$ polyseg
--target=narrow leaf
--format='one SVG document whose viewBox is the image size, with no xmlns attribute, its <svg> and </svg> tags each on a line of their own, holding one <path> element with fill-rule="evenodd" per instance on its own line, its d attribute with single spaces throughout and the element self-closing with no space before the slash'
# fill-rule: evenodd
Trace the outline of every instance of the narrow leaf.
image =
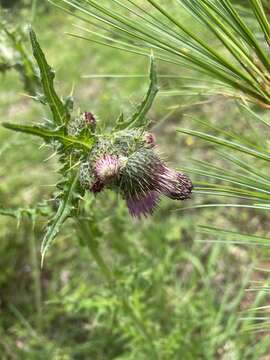
<svg viewBox="0 0 270 360">
<path fill-rule="evenodd" d="M 70 136 L 65 134 L 63 130 L 59 129 L 60 130 L 51 130 L 44 128 L 36 126 L 30 126 L 17 124 L 7 123 L 3 123 L 4 127 L 9 129 L 37 136 L 43 138 L 47 142 L 54 140 L 59 141 L 62 145 L 67 146 L 73 146 L 83 148 L 88 151 L 91 150 L 93 143 L 94 143 L 93 138 L 88 138 L 87 141 L 76 137 Z"/>
<path fill-rule="evenodd" d="M 147 94 L 143 100 L 138 106 L 136 111 L 130 118 L 123 122 L 123 118 L 120 118 L 121 121 L 118 121 L 117 129 L 122 130 L 126 128 L 129 129 L 137 127 L 147 126 L 149 121 L 146 116 L 151 108 L 156 96 L 159 89 L 157 83 L 157 75 L 155 61 L 153 56 L 150 57 L 150 82 Z"/>
<path fill-rule="evenodd" d="M 69 118 L 69 114 L 66 108 L 54 89 L 54 79 L 55 75 L 53 69 L 49 66 L 47 62 L 44 54 L 39 44 L 34 30 L 31 27 L 29 32 L 34 56 L 37 62 L 40 72 L 41 81 L 45 97 L 48 104 L 51 110 L 54 120 L 57 125 L 60 125 L 67 122 Z"/>
<path fill-rule="evenodd" d="M 64 189 L 57 212 L 51 221 L 46 233 L 43 239 L 41 247 L 41 266 L 43 266 L 46 253 L 59 232 L 61 227 L 71 213 L 73 209 L 74 191 L 76 187 L 78 179 L 78 171 L 72 176 Z"/>
</svg>

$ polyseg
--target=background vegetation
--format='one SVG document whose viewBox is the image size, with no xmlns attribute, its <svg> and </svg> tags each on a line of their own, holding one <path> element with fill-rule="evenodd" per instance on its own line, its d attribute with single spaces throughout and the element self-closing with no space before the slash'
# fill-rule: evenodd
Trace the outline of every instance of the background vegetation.
<svg viewBox="0 0 270 360">
<path fill-rule="evenodd" d="M 242 211 L 233 207 L 210 207 L 180 211 L 184 206 L 222 204 L 225 200 L 196 190 L 190 203 L 181 204 L 164 200 L 152 218 L 138 222 L 130 218 L 124 204 L 115 194 L 106 192 L 93 200 L 89 195 L 89 235 L 97 242 L 117 280 L 114 289 L 108 284 L 86 246 L 82 245 L 72 221 L 68 221 L 48 254 L 44 270 L 40 270 L 40 246 L 46 220 L 36 219 L 34 228 L 30 210 L 23 212 L 22 219 L 6 216 L 0 217 L 0 265 L 0 357 L 4 359 L 219 359 L 268 359 L 270 348 L 268 310 L 260 307 L 267 305 L 269 251 L 265 239 L 269 234 L 267 213 L 254 208 L 247 208 Z M 1 4 L 12 8 L 8 14 L 1 9 L 2 17 L 15 26 L 23 26 L 31 20 L 49 61 L 57 72 L 57 88 L 67 95 L 72 92 L 81 109 L 93 112 L 104 126 L 110 126 L 121 110 L 128 112 L 143 95 L 147 87 L 148 59 L 65 36 L 75 21 L 50 5 L 37 2 L 15 1 Z M 158 62 L 161 92 L 150 114 L 160 151 L 177 168 L 189 168 L 191 177 L 198 183 L 202 174 L 194 174 L 194 158 L 212 164 L 219 175 L 228 170 L 228 163 L 214 151 L 212 145 L 176 131 L 180 127 L 197 129 L 211 121 L 211 125 L 241 136 L 249 144 L 262 146 L 266 152 L 270 146 L 264 122 L 254 122 L 253 114 L 239 106 L 233 99 L 197 91 L 187 85 L 185 76 L 202 77 L 195 71 L 186 74 L 177 66 Z M 40 141 L 0 128 L 1 179 L 0 188 L 0 209 L 31 209 L 52 196 L 52 186 L 57 180 L 57 165 L 45 146 L 38 150 Z M 34 123 L 47 116 L 44 109 L 30 98 L 16 69 L 7 69 L 1 76 L 0 117 L 4 122 Z M 222 235 L 205 228 L 198 233 L 197 225 L 205 225 L 258 236 L 256 247 L 247 237 Z M 1 32 L 0 52 L 11 56 L 12 42 Z M 267 165 L 255 159 L 252 163 L 253 170 L 267 173 Z M 267 120 L 267 110 L 255 106 L 251 108 L 260 117 Z M 186 26 L 196 29 L 188 16 L 179 15 Z M 105 74 L 144 75 L 123 77 L 99 76 Z M 30 57 L 31 51 L 26 33 L 25 45 Z M 173 96 L 167 92 L 173 88 L 182 89 Z M 251 183 L 254 178 L 249 174 L 245 176 Z M 137 318 L 130 316 L 130 307 Z M 198 32 L 203 30 L 198 23 Z"/>
</svg>

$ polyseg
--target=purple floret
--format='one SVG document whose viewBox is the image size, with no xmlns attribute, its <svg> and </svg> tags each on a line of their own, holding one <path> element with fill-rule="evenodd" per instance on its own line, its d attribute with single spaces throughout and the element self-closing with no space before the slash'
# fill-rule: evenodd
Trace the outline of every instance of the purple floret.
<svg viewBox="0 0 270 360">
<path fill-rule="evenodd" d="M 184 200 L 190 198 L 193 186 L 191 181 L 188 176 L 180 172 L 172 170 L 167 167 L 163 165 L 159 168 L 157 176 L 157 187 L 160 192 L 164 195 L 172 199 L 177 200 Z"/>
<path fill-rule="evenodd" d="M 157 192 L 153 191 L 149 191 L 148 193 L 139 196 L 134 196 L 127 199 L 126 198 L 128 208 L 130 213 L 133 217 L 141 218 L 143 216 L 147 217 L 148 216 L 152 215 L 154 210 L 158 203 L 159 199 L 159 195 Z"/>
<path fill-rule="evenodd" d="M 119 170 L 121 166 L 121 161 L 120 161 L 118 156 L 114 155 L 105 154 L 96 162 L 94 170 L 97 177 L 105 183 L 111 182 L 110 181 L 110 180 L 118 176 Z"/>
</svg>

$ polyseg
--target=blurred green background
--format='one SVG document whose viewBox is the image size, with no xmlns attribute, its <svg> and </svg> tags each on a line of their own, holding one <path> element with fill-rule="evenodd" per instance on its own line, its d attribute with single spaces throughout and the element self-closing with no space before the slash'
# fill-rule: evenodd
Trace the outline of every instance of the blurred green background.
<svg viewBox="0 0 270 360">
<path fill-rule="evenodd" d="M 253 247 L 230 244 L 201 242 L 201 237 L 196 232 L 196 225 L 203 224 L 267 235 L 267 219 L 253 210 L 240 212 L 236 209 L 204 209 L 180 211 L 181 207 L 208 201 L 196 194 L 190 202 L 184 204 L 163 200 L 153 217 L 137 222 L 129 216 L 125 204 L 114 194 L 106 192 L 97 197 L 90 212 L 92 218 L 91 229 L 93 238 L 97 239 L 108 263 L 117 277 L 117 289 L 124 293 L 135 313 L 147 330 L 147 336 L 133 322 L 116 293 L 107 284 L 87 249 L 81 245 L 72 221 L 68 221 L 50 250 L 44 268 L 41 272 L 39 250 L 46 220 L 37 219 L 35 225 L 25 216 L 18 225 L 15 218 L 0 216 L 0 359 L 138 359 L 231 359 L 270 359 L 270 337 L 268 333 L 247 331 L 257 320 L 247 312 L 251 307 L 267 305 L 267 293 L 263 291 L 245 291 L 256 281 L 267 281 L 269 273 L 257 271 L 254 267 L 267 267 L 269 255 L 267 248 Z M 104 126 L 110 126 L 122 109 L 128 113 L 147 90 L 147 78 L 87 78 L 83 75 L 122 74 L 147 74 L 149 60 L 68 37 L 65 33 L 73 30 L 72 24 L 76 21 L 46 2 L 9 1 L 1 0 L 1 16 L 13 26 L 25 26 L 31 21 L 49 62 L 57 72 L 56 85 L 62 95 L 74 94 L 76 109 L 93 112 Z M 257 136 L 256 131 L 250 130 L 233 101 L 217 96 L 209 98 L 175 97 L 159 96 L 150 114 L 161 154 L 174 166 L 180 169 L 189 164 L 190 157 L 213 161 L 211 146 L 187 136 L 178 135 L 175 130 L 180 126 L 189 127 L 194 118 L 207 118 L 226 127 L 230 126 L 252 138 Z M 0 209 L 32 208 L 40 201 L 50 199 L 57 177 L 57 161 L 51 155 L 38 139 L 14 133 L 0 128 Z M 47 115 L 43 107 L 27 95 L 18 73 L 13 69 L 0 75 L 0 121 L 35 123 Z M 179 74 L 179 69 L 159 62 L 158 69 L 161 74 Z M 160 84 L 162 90 L 169 89 L 171 84 L 182 84 L 181 80 L 161 79 Z M 0 49 L 7 52 L 10 45 L 7 40 Z M 31 52 L 26 35 L 25 46 Z"/>
</svg>

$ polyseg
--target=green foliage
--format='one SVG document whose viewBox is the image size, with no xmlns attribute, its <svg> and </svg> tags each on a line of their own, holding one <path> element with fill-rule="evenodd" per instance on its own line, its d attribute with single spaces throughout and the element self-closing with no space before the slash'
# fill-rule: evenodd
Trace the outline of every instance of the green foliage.
<svg viewBox="0 0 270 360">
<path fill-rule="evenodd" d="M 71 216 L 72 211 L 76 210 L 76 208 L 78 201 L 78 196 L 76 196 L 76 193 L 78 185 L 78 170 L 73 173 L 71 171 L 70 178 L 65 179 L 65 185 L 61 184 L 62 192 L 61 196 L 58 196 L 59 201 L 59 205 L 56 213 L 54 217 L 53 217 L 48 225 L 47 230 L 42 242 L 41 249 L 41 265 L 43 265 L 44 259 L 47 251 L 60 230 L 61 226 L 63 225 L 67 218 Z"/>
<path fill-rule="evenodd" d="M 29 33 L 33 51 L 33 54 L 37 62 L 40 72 L 41 82 L 44 93 L 44 98 L 51 110 L 53 116 L 54 124 L 59 125 L 65 124 L 70 120 L 70 115 L 67 108 L 65 108 L 64 103 L 60 99 L 57 94 L 54 88 L 54 76 L 55 76 L 54 72 L 47 62 L 38 42 L 34 32 L 31 28 Z"/>
<path fill-rule="evenodd" d="M 24 39 L 25 35 L 23 27 L 13 25 L 9 19 L 5 20 L 1 15 L 0 21 L 0 25 L 1 29 L 0 34 L 1 42 L 0 65 L 0 72 L 4 73 L 9 70 L 14 69 L 19 73 L 24 85 L 24 89 L 31 95 L 35 94 L 39 87 L 39 83 L 36 78 L 34 65 L 28 53 L 26 48 Z"/>
<path fill-rule="evenodd" d="M 270 102 L 269 85 L 270 62 L 265 48 L 257 39 L 246 23 L 240 16 L 229 0 L 219 1 L 206 0 L 199 2 L 184 0 L 173 2 L 176 6 L 164 5 L 161 1 L 147 0 L 144 7 L 139 2 L 129 1 L 127 5 L 120 1 L 115 1 L 111 5 L 109 1 L 105 1 L 102 5 L 96 1 L 73 0 L 58 0 L 53 3 L 71 13 L 69 6 L 79 11 L 72 14 L 88 24 L 96 26 L 97 32 L 87 28 L 79 27 L 83 32 L 93 34 L 90 38 L 85 35 L 73 35 L 84 39 L 103 44 L 134 53 L 147 55 L 152 48 L 156 58 L 172 64 L 176 64 L 195 69 L 210 78 L 217 80 L 216 84 L 208 85 L 211 91 L 241 98 L 269 107 Z M 173 8 L 180 11 L 183 6 L 191 15 L 191 20 L 205 25 L 208 36 L 213 36 L 213 45 L 207 44 L 205 40 L 182 23 L 173 13 Z M 250 1 L 250 6 L 256 17 L 267 43 L 269 34 L 270 25 L 260 0 Z M 223 49 L 219 51 L 216 44 L 222 44 Z M 113 37 L 108 35 L 113 31 Z M 101 26 L 104 31 L 100 30 L 99 23 Z"/>
<path fill-rule="evenodd" d="M 69 135 L 70 124 L 74 123 L 78 125 L 76 119 L 71 118 L 71 112 L 73 107 L 66 106 L 57 94 L 54 88 L 54 72 L 47 62 L 44 54 L 38 42 L 34 31 L 30 29 L 30 38 L 34 56 L 38 65 L 40 73 L 40 80 L 44 93 L 40 99 L 42 103 L 48 105 L 51 111 L 53 119 L 49 124 L 49 129 L 46 123 L 39 126 L 32 126 L 8 123 L 2 123 L 5 128 L 41 137 L 44 141 L 54 149 L 59 156 L 61 166 L 60 170 L 61 178 L 57 186 L 60 191 L 56 198 L 58 205 L 58 210 L 48 224 L 41 248 L 41 263 L 43 264 L 45 255 L 49 247 L 59 232 L 61 227 L 68 217 L 75 216 L 79 206 L 79 197 L 84 195 L 85 191 L 79 183 L 79 174 L 78 165 L 86 159 L 91 153 L 92 147 L 94 153 L 93 157 L 97 160 L 101 156 L 100 151 L 104 151 L 104 144 L 118 142 L 125 138 L 125 147 L 133 147 L 133 143 L 141 140 L 134 135 L 122 133 L 118 137 L 113 133 L 110 140 L 109 135 L 105 135 L 105 143 L 102 139 L 102 134 L 98 134 L 99 138 L 95 135 L 95 127 L 90 131 L 75 131 L 75 136 Z M 117 135 L 120 126 L 122 130 L 145 128 L 148 124 L 146 116 L 151 107 L 157 92 L 157 82 L 156 71 L 153 57 L 151 57 L 150 68 L 150 84 L 149 89 L 145 98 L 131 118 L 126 121 L 122 117 L 122 124 L 117 123 L 115 130 Z M 87 119 L 79 118 L 87 125 Z M 91 121 L 96 121 L 91 113 Z M 118 147 L 121 146 L 119 142 Z M 96 147 L 93 146 L 97 143 Z"/>
<path fill-rule="evenodd" d="M 62 129 L 58 130 L 58 125 L 67 124 L 70 118 L 70 114 L 68 113 L 68 109 L 57 95 L 53 85 L 54 77 L 51 67 L 48 64 L 36 38 L 34 31 L 30 28 L 30 37 L 34 56 L 39 67 L 44 94 L 42 102 L 49 105 L 53 116 L 52 127 L 52 131 L 42 126 L 29 126 L 9 124 L 9 123 L 4 124 L 5 127 L 13 130 L 42 137 L 46 142 L 51 143 L 55 146 L 55 142 L 58 143 L 57 151 L 63 162 L 61 170 L 61 174 L 63 177 L 58 185 L 61 191 L 60 195 L 57 196 L 57 201 L 59 202 L 58 209 L 56 213 L 49 223 L 47 230 L 42 243 L 41 252 L 42 259 L 41 263 L 43 264 L 46 251 L 58 233 L 61 226 L 71 214 L 75 203 L 74 199 L 78 197 L 75 194 L 78 181 L 78 169 L 75 174 L 69 169 L 74 167 L 74 160 L 71 154 L 69 158 L 67 149 L 74 146 L 81 147 L 89 151 L 91 148 L 92 139 L 90 137 L 86 144 L 79 139 L 74 139 L 66 134 L 66 130 Z M 64 162 L 68 159 L 68 165 Z"/>
<path fill-rule="evenodd" d="M 142 3 L 138 1 L 115 1 L 111 4 L 108 0 L 101 4 L 96 1 L 70 0 L 58 0 L 53 3 L 70 13 L 69 5 L 77 11 L 72 15 L 85 22 L 85 27 L 80 26 L 81 34 L 70 34 L 73 36 L 136 54 L 147 55 L 151 48 L 156 58 L 165 62 L 182 66 L 187 70 L 191 69 L 202 75 L 202 85 L 192 83 L 189 87 L 185 85 L 175 90 L 167 91 L 168 95 L 185 94 L 185 90 L 191 89 L 193 94 L 199 94 L 206 90 L 208 96 L 215 93 L 236 98 L 241 102 L 247 116 L 251 116 L 253 124 L 263 133 L 259 123 L 269 126 L 268 121 L 255 109 L 250 108 L 246 103 L 250 102 L 269 110 L 270 101 L 269 92 L 270 66 L 269 58 L 270 42 L 270 23 L 262 0 L 249 0 L 247 12 L 236 6 L 229 0 L 216 1 L 208 0 L 199 1 L 183 0 L 166 3 L 156 0 L 148 0 Z M 194 136 L 219 148 L 224 148 L 226 153 L 218 154 L 219 164 L 215 165 L 206 161 L 195 161 L 186 170 L 199 176 L 194 193 L 208 196 L 209 201 L 189 207 L 190 208 L 221 207 L 234 207 L 269 211 L 269 177 L 267 172 L 270 155 L 267 143 L 261 143 L 264 137 L 260 135 L 260 142 L 249 141 L 244 135 L 225 130 L 221 125 L 214 126 L 210 121 L 198 121 L 196 125 L 200 124 L 208 132 L 186 129 L 178 130 L 189 136 Z M 201 26 L 201 33 L 194 31 L 175 15 L 174 9 L 183 10 L 183 8 L 188 12 L 191 21 Z M 239 238 L 245 238 L 247 245 L 253 236 L 239 234 Z M 222 236 L 228 235 L 227 229 L 214 230 Z M 225 204 L 219 201 L 225 197 L 233 200 Z M 211 42 L 205 42 L 205 34 Z"/>
<path fill-rule="evenodd" d="M 156 70 L 153 56 L 151 54 L 150 63 L 150 83 L 148 91 L 145 98 L 142 102 L 138 107 L 135 113 L 127 120 L 127 124 L 124 128 L 131 129 L 131 128 L 146 127 L 148 124 L 147 115 L 149 111 L 152 107 L 153 103 L 158 91 Z M 121 126 L 121 129 L 123 129 L 123 126 Z"/>
<path fill-rule="evenodd" d="M 79 208 L 77 202 L 82 197 L 75 185 L 78 157 L 73 158 L 72 152 L 87 153 L 93 144 L 91 138 L 72 136 L 65 127 L 57 124 L 51 116 L 37 113 L 35 105 L 25 104 L 31 111 L 14 114 L 11 110 L 5 111 L 6 101 L 0 96 L 2 118 L 9 121 L 5 126 L 20 132 L 19 137 L 3 128 L 0 132 L 1 179 L 0 190 L 1 206 L 7 205 L 7 210 L 1 209 L 0 243 L 1 269 L 0 282 L 1 294 L 0 353 L 3 359 L 152 359 L 260 359 L 268 355 L 270 343 L 266 304 L 269 287 L 269 273 L 252 267 L 270 257 L 267 242 L 269 238 L 267 211 L 261 212 L 269 206 L 268 145 L 268 114 L 257 107 L 243 107 L 238 113 L 235 105 L 215 97 L 197 103 L 191 111 L 192 117 L 211 118 L 211 123 L 205 120 L 195 121 L 195 130 L 186 130 L 181 138 L 174 130 L 180 127 L 190 127 L 190 118 L 184 119 L 181 111 L 171 113 L 168 97 L 159 111 L 161 99 L 157 99 L 152 118 L 168 120 L 156 124 L 155 132 L 159 135 L 160 148 L 166 150 L 172 160 L 182 164 L 188 153 L 198 160 L 188 162 L 188 171 L 193 174 L 196 184 L 194 196 L 195 205 L 204 209 L 179 213 L 171 202 L 164 202 L 153 218 L 139 223 L 131 221 L 125 208 L 113 193 L 98 197 L 85 196 Z M 93 48 L 90 57 L 87 48 L 76 41 L 61 41 L 61 52 L 52 26 L 62 27 L 65 19 L 52 13 L 46 19 L 40 18 L 40 34 L 59 70 L 57 79 L 64 79 L 69 86 L 79 74 L 73 70 L 79 68 L 84 72 L 98 65 L 98 72 L 110 73 L 119 69 L 120 58 L 110 49 Z M 98 97 L 100 113 L 109 118 L 109 136 L 114 125 L 112 118 L 113 103 L 119 103 L 120 93 L 142 93 L 141 84 L 132 75 L 128 81 L 115 79 L 104 82 L 96 79 L 91 86 L 91 109 Z M 58 153 L 61 168 L 58 172 L 58 194 L 53 193 L 43 185 L 56 182 L 54 171 L 57 167 L 54 158 L 44 164 L 42 155 L 47 156 L 47 146 L 37 152 L 37 143 L 23 136 L 22 132 L 40 137 Z M 46 267 L 39 274 L 39 239 L 44 236 L 44 225 L 50 217 L 45 246 L 49 245 L 65 219 L 52 251 L 46 254 Z M 20 105 L 18 82 L 13 80 L 14 73 L 7 72 L 7 81 L 0 85 L 11 99 L 9 108 Z M 185 84 L 186 76 L 176 90 L 182 94 L 181 105 L 185 105 L 186 93 L 198 93 L 198 86 Z M 128 69 L 134 67 L 143 73 L 143 66 L 131 57 L 120 62 Z M 85 98 L 85 107 L 89 102 L 89 84 L 81 80 L 79 95 Z M 160 86 L 177 86 L 177 79 L 159 76 Z M 36 97 L 51 106 L 50 93 Z M 230 195 L 232 209 L 224 208 L 222 200 Z M 25 118 L 34 122 L 34 126 L 13 123 Z M 50 118 L 49 122 L 37 124 L 36 116 Z M 97 130 L 104 131 L 106 121 L 100 118 Z M 203 223 L 209 224 L 198 228 L 197 241 L 194 235 L 194 226 Z M 53 201 L 33 206 L 41 199 L 51 197 Z M 188 28 L 195 32 L 195 23 L 188 18 Z M 180 13 L 178 20 L 184 22 L 188 15 Z M 160 64 L 159 70 L 168 72 L 167 65 Z M 201 79 L 201 75 L 194 71 L 192 79 Z M 216 83 L 212 90 L 207 91 L 207 96 L 216 91 Z M 21 223 L 19 228 L 14 227 L 14 219 Z M 155 93 L 155 87 L 150 84 L 149 92 Z M 145 97 L 140 108 L 144 112 Z M 139 5 L 145 6 L 146 2 L 137 1 Z M 63 105 L 67 103 L 56 95 Z M 223 53 L 217 45 L 215 50 Z"/>
<path fill-rule="evenodd" d="M 6 128 L 12 130 L 29 134 L 40 137 L 49 143 L 56 141 L 60 143 L 65 149 L 72 147 L 82 148 L 87 151 L 91 150 L 93 143 L 93 139 L 89 138 L 85 141 L 84 139 L 76 138 L 66 134 L 63 129 L 57 130 L 58 129 L 52 130 L 48 129 L 44 127 L 32 126 L 8 123 L 1 124 Z"/>
</svg>

